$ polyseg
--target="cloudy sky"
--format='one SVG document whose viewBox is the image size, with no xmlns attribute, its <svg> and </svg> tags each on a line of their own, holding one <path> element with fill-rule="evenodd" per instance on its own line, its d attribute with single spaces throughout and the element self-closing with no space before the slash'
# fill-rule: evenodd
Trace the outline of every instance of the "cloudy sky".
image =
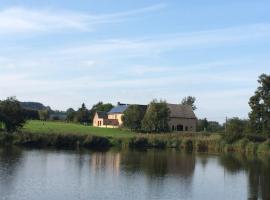
<svg viewBox="0 0 270 200">
<path fill-rule="evenodd" d="M 70 107 L 78 108 L 83 101 L 88 107 L 100 100 L 114 103 L 118 102 L 146 104 L 154 98 L 165 99 L 171 103 L 179 103 L 184 96 L 191 95 L 197 98 L 197 116 L 222 122 L 226 116 L 230 117 L 235 116 L 246 117 L 249 111 L 248 100 L 253 93 L 257 86 L 257 77 L 262 73 L 269 73 L 270 65 L 270 0 L 204 0 L 169 0 L 165 1 L 149 0 L 80 0 L 76 1 L 56 0 L 37 1 L 33 0 L 1 0 L 0 13 L 0 100 L 10 96 L 15 96 L 22 101 L 38 101 L 50 106 L 54 109 L 64 110 Z"/>
</svg>

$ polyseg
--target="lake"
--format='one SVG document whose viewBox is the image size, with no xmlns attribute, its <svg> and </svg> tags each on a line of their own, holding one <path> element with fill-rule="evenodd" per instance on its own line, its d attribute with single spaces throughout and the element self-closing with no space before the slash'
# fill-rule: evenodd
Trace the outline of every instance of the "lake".
<svg viewBox="0 0 270 200">
<path fill-rule="evenodd" d="M 171 149 L 167 150 L 113 150 L 106 151 L 46 150 L 32 150 L 13 147 L 11 148 L 0 148 L 0 198 L 7 200 L 55 200 L 66 200 L 85 199 L 101 200 L 105 199 L 120 200 L 148 200 L 152 199 L 159 200 L 200 199 L 226 199 L 230 200 L 234 199 L 238 200 L 243 199 L 270 199 L 270 158 L 246 157 L 242 155 L 234 154 L 215 155 L 203 154 L 194 154 Z"/>
</svg>

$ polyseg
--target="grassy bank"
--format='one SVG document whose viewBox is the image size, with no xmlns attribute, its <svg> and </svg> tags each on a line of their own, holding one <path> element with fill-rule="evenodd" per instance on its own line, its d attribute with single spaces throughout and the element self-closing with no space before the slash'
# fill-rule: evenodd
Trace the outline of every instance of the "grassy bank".
<svg viewBox="0 0 270 200">
<path fill-rule="evenodd" d="M 72 123 L 58 122 L 54 122 L 46 121 L 48 122 L 38 121 L 28 121 L 25 125 L 22 131 L 24 132 L 38 134 L 71 134 L 88 135 L 92 135 L 104 137 L 131 137 L 135 134 L 127 130 L 122 130 L 117 128 L 113 129 L 109 128 L 100 128 L 91 126 L 87 126 L 79 124 Z"/>
<path fill-rule="evenodd" d="M 26 124 L 21 133 L 14 134 L 10 135 L 3 133 L 0 134 L 0 144 L 10 144 L 34 147 L 46 147 L 69 148 L 83 147 L 84 148 L 107 148 L 113 146 L 127 148 L 174 148 L 185 149 L 190 151 L 205 152 L 237 152 L 254 154 L 257 153 L 270 153 L 270 141 L 256 142 L 248 138 L 244 138 L 233 143 L 229 144 L 223 138 L 221 134 L 193 133 L 177 133 L 155 134 L 141 134 L 119 129 L 110 129 L 98 128 L 76 124 L 72 124 L 59 122 L 51 122 L 31 121 Z"/>
</svg>

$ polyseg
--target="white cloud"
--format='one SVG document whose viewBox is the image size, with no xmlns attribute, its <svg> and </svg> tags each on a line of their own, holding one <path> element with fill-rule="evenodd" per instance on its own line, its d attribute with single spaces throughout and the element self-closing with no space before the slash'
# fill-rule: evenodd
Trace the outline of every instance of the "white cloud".
<svg viewBox="0 0 270 200">
<path fill-rule="evenodd" d="M 108 57 L 141 57 L 159 55 L 164 52 L 172 50 L 185 50 L 195 48 L 205 48 L 219 46 L 224 46 L 235 45 L 255 41 L 262 40 L 266 38 L 270 38 L 270 23 L 262 23 L 260 24 L 250 24 L 248 25 L 203 31 L 185 33 L 157 35 L 149 37 L 130 39 L 112 39 L 92 42 L 89 44 L 67 46 L 58 52 L 63 55 L 90 55 L 94 56 L 107 54 Z"/>
<path fill-rule="evenodd" d="M 17 7 L 7 8 L 0 11 L 0 34 L 4 35 L 13 34 L 25 33 L 48 32 L 56 32 L 66 30 L 89 31 L 94 30 L 97 26 L 101 24 L 112 23 L 123 21 L 132 16 L 157 11 L 165 7 L 165 4 L 157 4 L 151 6 L 123 12 L 119 12 L 110 14 L 96 14 L 94 15 L 86 13 L 56 10 L 47 10 L 29 9 Z"/>
</svg>

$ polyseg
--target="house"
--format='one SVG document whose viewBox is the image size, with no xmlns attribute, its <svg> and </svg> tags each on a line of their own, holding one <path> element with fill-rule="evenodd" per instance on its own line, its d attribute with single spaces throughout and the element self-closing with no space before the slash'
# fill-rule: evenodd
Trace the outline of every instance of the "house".
<svg viewBox="0 0 270 200">
<path fill-rule="evenodd" d="M 119 102 L 118 102 L 117 106 L 116 106 L 109 111 L 108 114 L 108 119 L 115 120 L 117 120 L 119 124 L 120 127 L 123 124 L 122 117 L 124 115 L 124 111 L 128 108 L 129 105 L 127 104 L 123 104 Z"/>
<path fill-rule="evenodd" d="M 186 131 L 195 132 L 196 130 L 197 119 L 193 110 L 191 106 L 178 104 L 169 104 L 167 105 L 170 111 L 169 123 L 169 127 L 171 131 Z"/>
<path fill-rule="evenodd" d="M 93 126 L 96 127 L 113 128 L 119 127 L 119 123 L 117 119 L 110 119 L 108 118 L 108 114 L 105 112 L 100 111 L 96 112 L 94 117 L 93 120 Z"/>
<path fill-rule="evenodd" d="M 194 112 L 193 111 L 191 106 L 178 104 L 167 104 L 168 107 L 170 111 L 169 122 L 169 127 L 171 131 L 188 131 L 195 132 L 196 130 L 197 119 Z M 123 124 L 122 117 L 124 115 L 124 111 L 129 107 L 129 104 L 125 104 L 119 103 L 115 107 L 111 109 L 108 113 L 104 112 L 96 112 L 93 121 L 93 126 L 98 127 L 116 128 L 121 126 Z M 141 106 L 146 110 L 147 106 L 145 105 L 139 105 Z"/>
</svg>

